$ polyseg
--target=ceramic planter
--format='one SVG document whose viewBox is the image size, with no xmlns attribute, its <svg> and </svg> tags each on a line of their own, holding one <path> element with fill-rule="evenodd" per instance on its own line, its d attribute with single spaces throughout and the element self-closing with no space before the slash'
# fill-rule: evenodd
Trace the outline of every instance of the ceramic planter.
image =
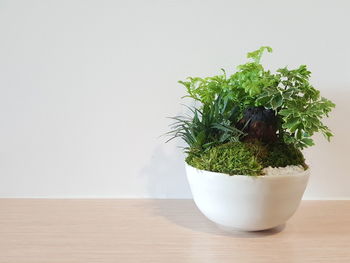
<svg viewBox="0 0 350 263">
<path fill-rule="evenodd" d="M 268 229 L 276 227 L 286 222 L 296 211 L 300 203 L 308 181 L 310 170 L 308 169 L 295 175 L 259 176 L 250 176 L 238 175 L 230 176 L 225 174 L 199 170 L 186 164 L 187 177 L 190 185 L 194 201 L 201 212 L 212 221 L 221 226 L 227 229 L 231 229 L 247 231 L 255 231 Z"/>
</svg>

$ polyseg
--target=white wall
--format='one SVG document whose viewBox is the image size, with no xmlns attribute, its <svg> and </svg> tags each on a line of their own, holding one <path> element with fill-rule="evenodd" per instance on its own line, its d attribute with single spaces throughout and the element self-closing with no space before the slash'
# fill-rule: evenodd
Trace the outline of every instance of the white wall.
<svg viewBox="0 0 350 263">
<path fill-rule="evenodd" d="M 176 147 L 180 142 L 163 145 L 164 139 L 157 137 L 166 132 L 169 121 L 164 117 L 182 113 L 181 98 L 185 91 L 176 82 L 188 76 L 217 74 L 222 66 L 232 72 L 237 65 L 245 61 L 245 53 L 264 45 L 271 45 L 275 51 L 263 60 L 274 69 L 278 66 L 308 64 L 313 73 L 312 80 L 315 86 L 336 103 L 337 107 L 328 123 L 336 135 L 331 144 L 317 137 L 317 146 L 306 152 L 313 174 L 305 198 L 350 198 L 350 177 L 348 169 L 350 142 L 350 54 L 349 17 L 350 3 L 346 1 L 203 1 L 195 0 L 163 1 L 159 0 L 149 1 L 82 1 L 8 1 L 0 0 L 0 197 L 142 197 L 183 198 L 190 197 L 183 166 L 183 154 Z"/>
</svg>

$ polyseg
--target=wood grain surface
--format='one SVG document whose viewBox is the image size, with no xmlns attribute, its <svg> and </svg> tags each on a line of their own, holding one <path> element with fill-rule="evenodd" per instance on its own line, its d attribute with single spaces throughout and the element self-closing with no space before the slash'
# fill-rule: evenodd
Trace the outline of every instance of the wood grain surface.
<svg viewBox="0 0 350 263">
<path fill-rule="evenodd" d="M 175 263 L 188 262 L 213 262 L 217 263 L 234 262 L 344 262 L 350 263 L 350 201 L 304 201 L 295 215 L 285 225 L 272 230 L 252 233 L 236 232 L 227 233 L 219 229 L 199 212 L 192 200 L 59 200 L 37 199 L 0 199 L 0 263 L 36 263 L 119 262 L 123 263 L 134 262 Z"/>
</svg>

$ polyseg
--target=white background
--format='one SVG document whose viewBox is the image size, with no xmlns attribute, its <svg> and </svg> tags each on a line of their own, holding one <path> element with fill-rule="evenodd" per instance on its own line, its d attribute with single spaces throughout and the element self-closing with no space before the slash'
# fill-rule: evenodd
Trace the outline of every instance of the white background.
<svg viewBox="0 0 350 263">
<path fill-rule="evenodd" d="M 8 1 L 0 0 L 0 197 L 126 197 L 187 198 L 191 196 L 185 177 L 180 142 L 164 144 L 164 138 L 159 138 L 168 128 L 169 120 L 165 117 L 180 114 L 184 109 L 180 104 L 184 89 L 176 82 L 188 76 L 202 76 L 218 74 L 221 67 L 231 72 L 245 60 L 245 54 L 263 45 L 270 45 L 275 52 L 265 56 L 263 62 L 273 69 L 287 65 L 291 67 L 307 64 L 312 72 L 312 84 L 338 105 L 327 123 L 336 135 L 330 144 L 320 136 L 316 138 L 316 146 L 304 152 L 313 171 L 305 197 L 309 199 L 327 199 L 350 198 L 349 151 L 350 139 L 350 3 L 346 1 L 184 1 L 141 1 L 82 1 Z"/>
</svg>

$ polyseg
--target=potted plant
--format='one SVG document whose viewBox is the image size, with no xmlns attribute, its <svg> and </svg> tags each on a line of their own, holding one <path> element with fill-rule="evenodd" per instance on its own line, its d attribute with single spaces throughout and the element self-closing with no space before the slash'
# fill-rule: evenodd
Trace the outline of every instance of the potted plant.
<svg viewBox="0 0 350 263">
<path fill-rule="evenodd" d="M 335 105 L 329 100 L 321 96 L 319 91 L 309 83 L 310 72 L 305 65 L 291 70 L 286 67 L 278 69 L 275 73 L 264 69 L 260 61 L 264 51 L 272 52 L 271 47 L 262 47 L 246 56 L 252 60 L 239 66 L 237 72 L 228 76 L 223 69 L 221 75 L 205 78 L 191 77 L 184 81 L 178 81 L 187 89 L 187 96 L 196 102 L 194 106 L 188 107 L 190 114 L 171 118 L 175 121 L 171 126 L 170 139 L 181 137 L 186 143 L 186 172 L 195 203 L 204 215 L 222 227 L 250 231 L 264 230 L 283 224 L 294 214 L 299 204 L 307 184 L 310 170 L 306 163 L 301 150 L 314 144 L 312 136 L 319 131 L 329 140 L 332 134 L 328 127 L 322 123 L 322 119 L 327 116 Z"/>
</svg>

